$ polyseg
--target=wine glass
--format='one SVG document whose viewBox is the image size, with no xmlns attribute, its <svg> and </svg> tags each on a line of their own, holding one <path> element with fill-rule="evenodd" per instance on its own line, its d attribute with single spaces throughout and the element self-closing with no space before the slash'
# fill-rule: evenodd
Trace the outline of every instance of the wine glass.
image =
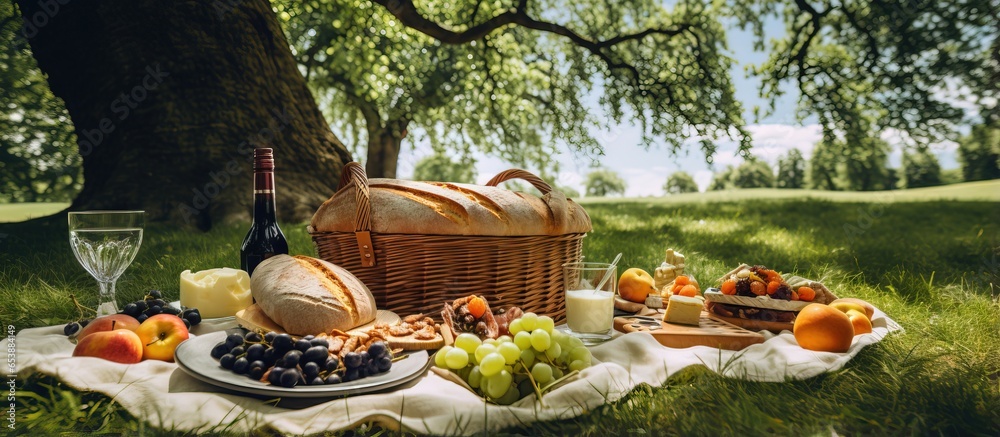
<svg viewBox="0 0 1000 437">
<path fill-rule="evenodd" d="M 83 212 L 69 212 L 68 217 L 71 247 L 78 261 L 98 282 L 100 287 L 97 317 L 118 313 L 118 308 L 115 298 L 115 285 L 117 280 L 135 258 L 142 241 L 144 218 L 144 211 L 85 211 Z"/>
</svg>

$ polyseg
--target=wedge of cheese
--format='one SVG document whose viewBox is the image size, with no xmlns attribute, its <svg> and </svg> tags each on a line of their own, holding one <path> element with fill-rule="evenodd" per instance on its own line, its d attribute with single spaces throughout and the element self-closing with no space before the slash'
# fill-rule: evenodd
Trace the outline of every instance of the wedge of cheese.
<svg viewBox="0 0 1000 437">
<path fill-rule="evenodd" d="M 675 295 L 671 295 L 668 301 L 667 309 L 664 315 L 663 321 L 670 323 L 684 324 L 697 326 L 700 325 L 700 315 L 704 307 L 704 300 L 694 297 L 690 297 Z"/>
</svg>

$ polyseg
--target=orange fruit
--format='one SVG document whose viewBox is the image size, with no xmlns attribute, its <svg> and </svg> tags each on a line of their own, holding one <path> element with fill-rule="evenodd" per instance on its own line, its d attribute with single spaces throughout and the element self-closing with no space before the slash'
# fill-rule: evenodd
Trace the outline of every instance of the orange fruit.
<svg viewBox="0 0 1000 437">
<path fill-rule="evenodd" d="M 688 284 L 683 286 L 676 294 L 681 296 L 694 297 L 698 295 L 698 288 L 692 284 Z"/>
<path fill-rule="evenodd" d="M 725 281 L 721 284 L 720 289 L 721 293 L 727 295 L 731 295 L 735 294 L 735 290 L 736 280 L 730 279 Z"/>
<path fill-rule="evenodd" d="M 840 353 L 845 352 L 850 348 L 854 335 L 854 326 L 848 315 L 841 311 L 827 305 L 814 303 L 803 308 L 797 316 L 793 325 L 793 335 L 801 347 L 815 351 L 836 352 Z"/>
<path fill-rule="evenodd" d="M 854 328 L 855 335 L 858 335 L 867 333 L 871 333 L 873 328 L 870 319 L 862 312 L 853 309 L 846 312 L 848 317 L 851 321 Z"/>
<path fill-rule="evenodd" d="M 800 300 L 810 302 L 814 300 L 816 294 L 815 290 L 807 286 L 803 286 L 798 288 L 797 293 Z"/>
</svg>

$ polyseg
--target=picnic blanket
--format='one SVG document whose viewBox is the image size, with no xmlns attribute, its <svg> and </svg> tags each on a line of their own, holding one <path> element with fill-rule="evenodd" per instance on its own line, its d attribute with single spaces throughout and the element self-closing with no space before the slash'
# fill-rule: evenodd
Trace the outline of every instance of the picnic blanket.
<svg viewBox="0 0 1000 437">
<path fill-rule="evenodd" d="M 856 336 L 848 353 L 813 352 L 799 348 L 791 332 L 766 333 L 766 341 L 737 352 L 707 347 L 665 348 L 646 333 L 626 333 L 591 349 L 597 364 L 582 371 L 579 378 L 546 394 L 541 404 L 531 395 L 508 407 L 488 404 L 468 390 L 431 372 L 396 390 L 329 400 L 293 399 L 269 400 L 228 391 L 194 379 L 173 363 L 150 360 L 128 366 L 95 358 L 71 356 L 74 345 L 62 333 L 62 326 L 26 329 L 16 333 L 14 349 L 9 347 L 7 338 L 0 343 L 1 350 L 15 350 L 18 379 L 36 373 L 54 376 L 77 390 L 102 392 L 153 427 L 182 431 L 204 432 L 221 431 L 244 432 L 262 428 L 290 434 L 304 434 L 355 427 L 372 421 L 390 429 L 433 434 L 471 434 L 541 421 L 571 418 L 619 399 L 641 383 L 662 386 L 672 374 L 688 366 L 700 365 L 728 377 L 771 382 L 808 378 L 843 368 L 863 347 L 880 341 L 888 334 L 903 328 L 876 308 L 873 333 Z M 233 322 L 201 324 L 193 331 L 198 334 L 234 327 Z"/>
</svg>

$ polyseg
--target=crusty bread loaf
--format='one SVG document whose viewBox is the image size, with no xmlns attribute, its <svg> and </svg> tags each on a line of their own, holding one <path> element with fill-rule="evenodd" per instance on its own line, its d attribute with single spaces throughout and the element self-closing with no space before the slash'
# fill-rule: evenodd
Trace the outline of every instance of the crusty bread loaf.
<svg viewBox="0 0 1000 437">
<path fill-rule="evenodd" d="M 592 229 L 590 219 L 582 207 L 555 190 L 541 197 L 497 187 L 443 182 L 421 182 L 377 178 L 369 180 L 371 209 L 371 232 L 387 234 L 394 233 L 407 234 L 503 236 L 556 235 L 588 232 Z M 354 185 L 348 185 L 336 193 L 318 209 L 311 222 L 311 230 L 321 232 L 354 232 L 357 207 Z"/>
<path fill-rule="evenodd" d="M 376 313 L 375 299 L 367 287 L 347 270 L 323 260 L 302 256 L 277 255 L 265 260 L 257 266 L 251 278 L 251 291 L 254 298 L 265 314 L 289 333 L 295 335 L 314 335 L 337 329 L 346 331 L 374 320 Z"/>
</svg>

